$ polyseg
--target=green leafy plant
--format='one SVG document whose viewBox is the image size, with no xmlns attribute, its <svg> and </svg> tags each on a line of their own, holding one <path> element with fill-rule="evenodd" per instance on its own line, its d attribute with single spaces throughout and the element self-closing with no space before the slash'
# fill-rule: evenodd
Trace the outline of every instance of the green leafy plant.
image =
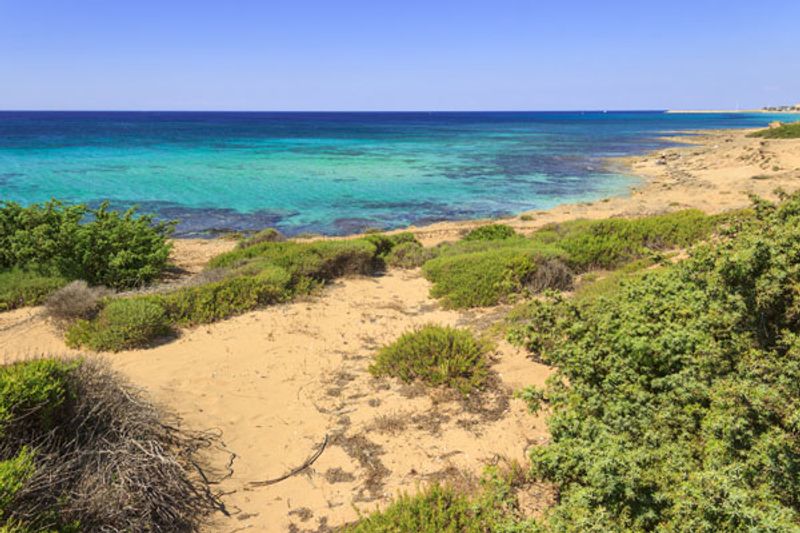
<svg viewBox="0 0 800 533">
<path fill-rule="evenodd" d="M 800 195 L 793 195 L 777 207 L 759 200 L 754 207 L 755 219 L 723 233 L 719 239 L 694 249 L 691 258 L 628 278 L 589 298 L 542 301 L 517 311 L 509 338 L 558 368 L 543 394 L 552 413 L 548 421 L 552 443 L 531 449 L 534 476 L 558 484 L 560 499 L 541 525 L 547 531 L 791 531 L 800 528 L 800 439 L 796 430 L 800 400 L 800 291 Z"/>
<path fill-rule="evenodd" d="M 54 200 L 43 204 L 34 204 L 27 207 L 11 202 L 0 202 L 0 270 L 16 269 L 42 276 L 64 278 L 68 280 L 82 279 L 91 284 L 120 288 L 132 287 L 148 283 L 160 275 L 167 264 L 171 245 L 166 241 L 174 226 L 170 223 L 156 223 L 151 215 L 138 215 L 134 209 L 122 213 L 108 209 L 107 203 L 93 210 L 83 205 L 66 206 Z M 0 291 L 4 286 L 0 278 Z"/>
<path fill-rule="evenodd" d="M 281 242 L 286 240 L 285 236 L 279 231 L 273 228 L 267 228 L 257 232 L 254 234 L 240 241 L 236 247 L 240 249 L 245 248 L 266 242 Z"/>
<path fill-rule="evenodd" d="M 654 256 L 664 250 L 676 247 L 688 247 L 741 218 L 746 219 L 748 214 L 742 212 L 720 216 L 707 216 L 698 211 L 690 210 L 661 215 L 629 219 L 579 220 L 547 226 L 526 237 L 510 234 L 498 240 L 466 239 L 437 248 L 437 257 L 425 263 L 423 273 L 434 284 L 430 295 L 442 299 L 446 306 L 455 308 L 489 306 L 511 301 L 518 295 L 534 294 L 548 289 L 571 290 L 574 274 L 596 269 L 618 268 L 628 263 Z"/>
</svg>

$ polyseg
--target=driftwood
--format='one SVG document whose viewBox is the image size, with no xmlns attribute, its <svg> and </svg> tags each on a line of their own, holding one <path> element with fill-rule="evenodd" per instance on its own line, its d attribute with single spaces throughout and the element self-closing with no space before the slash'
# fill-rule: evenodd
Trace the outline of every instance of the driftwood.
<svg viewBox="0 0 800 533">
<path fill-rule="evenodd" d="M 258 487 L 272 485 L 287 479 L 301 472 L 312 465 L 321 455 L 326 447 L 329 439 L 328 435 L 326 434 L 321 444 L 319 445 L 317 450 L 313 453 L 299 466 L 291 470 L 287 473 L 277 478 L 267 480 L 250 482 L 249 485 L 253 487 Z"/>
</svg>

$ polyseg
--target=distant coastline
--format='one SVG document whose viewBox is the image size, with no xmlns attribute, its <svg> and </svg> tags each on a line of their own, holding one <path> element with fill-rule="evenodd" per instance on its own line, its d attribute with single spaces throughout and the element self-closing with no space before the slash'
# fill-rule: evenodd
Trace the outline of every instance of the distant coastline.
<svg viewBox="0 0 800 533">
<path fill-rule="evenodd" d="M 714 110 L 685 110 L 677 109 L 675 110 L 668 110 L 664 113 L 671 114 L 719 114 L 723 113 L 726 114 L 730 113 L 743 114 L 786 114 L 795 115 L 800 114 L 800 109 L 792 110 L 777 111 L 765 109 L 747 109 L 725 110 L 716 109 Z"/>
</svg>

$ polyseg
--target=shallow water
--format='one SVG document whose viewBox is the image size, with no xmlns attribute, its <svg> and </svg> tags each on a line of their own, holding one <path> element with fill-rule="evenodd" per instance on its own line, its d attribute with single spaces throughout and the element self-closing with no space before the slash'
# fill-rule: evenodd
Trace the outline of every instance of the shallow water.
<svg viewBox="0 0 800 533">
<path fill-rule="evenodd" d="M 495 216 L 624 193 L 635 181 L 606 167 L 604 158 L 642 153 L 667 145 L 657 137 L 683 130 L 764 126 L 776 116 L 760 114 L 667 114 L 659 112 L 399 113 L 330 113 L 0 112 L 0 199 L 28 204 L 53 198 L 95 204 L 107 199 L 116 207 L 138 206 L 163 218 L 179 219 L 179 235 L 210 235 L 222 230 L 245 230 L 273 226 L 291 235 L 303 232 L 346 234 L 372 227 L 391 228 L 436 221 Z"/>
</svg>

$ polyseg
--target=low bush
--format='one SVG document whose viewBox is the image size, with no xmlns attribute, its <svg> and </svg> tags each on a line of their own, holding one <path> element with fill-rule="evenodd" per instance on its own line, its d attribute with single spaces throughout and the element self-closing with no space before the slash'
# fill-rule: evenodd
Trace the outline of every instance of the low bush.
<svg viewBox="0 0 800 533">
<path fill-rule="evenodd" d="M 778 127 L 760 130 L 749 135 L 751 136 L 771 139 L 793 139 L 800 138 L 800 122 L 796 122 L 792 123 L 784 124 Z"/>
<path fill-rule="evenodd" d="M 45 311 L 48 317 L 61 324 L 68 324 L 79 319 L 87 320 L 93 318 L 101 308 L 103 299 L 112 293 L 104 287 L 90 287 L 85 281 L 79 280 L 70 283 L 50 295 L 45 302 Z"/>
<path fill-rule="evenodd" d="M 558 368 L 544 391 L 537 391 L 535 400 L 548 403 L 551 444 L 531 449 L 533 472 L 540 479 L 558 484 L 560 499 L 541 524 L 544 531 L 796 531 L 800 526 L 800 437 L 797 428 L 800 403 L 800 239 L 800 193 L 775 206 L 760 201 L 755 207 L 755 220 L 693 250 L 689 260 L 633 275 L 590 298 L 537 302 L 516 313 L 511 339 L 531 349 L 532 355 Z"/>
<path fill-rule="evenodd" d="M 466 239 L 437 248 L 437 257 L 425 263 L 423 273 L 433 284 L 431 295 L 442 299 L 447 307 L 470 307 L 489 306 L 512 300 L 518 294 L 535 293 L 550 289 L 567 290 L 572 287 L 573 274 L 599 268 L 617 268 L 627 263 L 658 254 L 665 249 L 688 246 L 708 237 L 716 230 L 750 216 L 744 212 L 721 216 L 707 216 L 698 211 L 689 210 L 662 215 L 629 219 L 579 220 L 548 226 L 537 231 L 527 238 L 510 233 L 498 240 Z M 491 235 L 497 230 L 487 230 Z"/>
<path fill-rule="evenodd" d="M 372 242 L 362 239 L 338 240 L 306 242 L 263 243 L 246 248 L 229 252 L 213 258 L 209 263 L 209 268 L 229 268 L 234 274 L 238 273 L 250 275 L 255 274 L 264 269 L 276 266 L 284 269 L 290 274 L 293 284 L 300 284 L 305 280 L 328 281 L 338 277 L 350 275 L 366 275 L 374 273 L 379 266 L 377 248 Z"/>
<path fill-rule="evenodd" d="M 67 331 L 66 340 L 68 345 L 75 348 L 85 346 L 96 351 L 117 351 L 149 346 L 156 339 L 169 335 L 173 331 L 164 306 L 150 298 L 141 297 L 139 298 L 122 298 L 113 300 L 101 310 L 96 319 L 91 321 L 78 320 Z"/>
<path fill-rule="evenodd" d="M 118 288 L 133 287 L 148 283 L 157 277 L 167 265 L 170 249 L 167 237 L 172 233 L 173 224 L 156 223 L 151 215 L 139 215 L 132 209 L 122 213 L 108 209 L 106 203 L 94 210 L 83 205 L 65 206 L 56 200 L 43 204 L 34 204 L 25 208 L 13 202 L 0 202 L 0 269 L 18 268 L 43 273 L 53 273 L 69 279 L 83 279 L 92 284 Z"/>
<path fill-rule="evenodd" d="M 271 267 L 263 270 L 256 275 L 232 277 L 219 281 L 183 289 L 162 295 L 145 297 L 156 302 L 163 307 L 171 323 L 185 325 L 192 325 L 209 323 L 243 313 L 258 307 L 286 301 L 292 295 L 289 289 L 290 275 L 281 267 Z"/>
<path fill-rule="evenodd" d="M 508 245 L 499 247 L 491 247 L 486 250 L 460 253 L 445 250 L 437 257 L 424 264 L 423 273 L 433 284 L 431 296 L 442 299 L 444 305 L 452 308 L 475 307 L 496 305 L 529 287 L 538 288 L 537 275 L 540 265 L 563 259 L 563 253 L 556 249 L 542 246 L 534 251 L 524 239 L 519 239 Z M 563 284 L 562 279 L 557 279 L 559 285 Z"/>
<path fill-rule="evenodd" d="M 468 330 L 432 325 L 427 326 L 405 333 L 393 343 L 381 349 L 377 354 L 374 362 L 370 367 L 370 372 L 376 376 L 389 376 L 398 378 L 405 382 L 410 382 L 418 379 L 431 386 L 439 386 L 443 385 L 456 389 L 465 394 L 483 387 L 488 376 L 488 346 L 482 341 L 475 338 Z"/>
<path fill-rule="evenodd" d="M 392 250 L 396 242 L 409 242 L 408 233 L 389 237 L 375 234 L 366 239 L 318 241 L 307 243 L 287 242 L 265 242 L 234 250 L 212 259 L 203 279 L 171 292 L 113 300 L 94 320 L 78 320 L 67 330 L 67 340 L 70 346 L 113 351 L 146 346 L 170 333 L 172 326 L 205 324 L 240 314 L 261 307 L 291 300 L 295 296 L 309 293 L 326 282 L 342 276 L 372 274 L 384 265 L 378 249 Z"/>
<path fill-rule="evenodd" d="M 634 218 L 621 218 L 598 220 L 578 220 L 550 226 L 536 232 L 530 237 L 534 242 L 556 245 L 566 253 L 568 264 L 579 272 L 599 268 L 614 268 L 653 252 L 678 247 L 685 247 L 709 236 L 719 225 L 720 217 L 711 217 L 697 210 L 686 210 L 668 214 Z"/>
<path fill-rule="evenodd" d="M 406 533 L 410 532 L 429 533 L 480 533 L 493 532 L 516 533 L 532 533 L 539 531 L 535 523 L 522 517 L 516 493 L 528 483 L 521 467 L 513 465 L 509 468 L 489 467 L 475 487 L 456 487 L 450 484 L 433 483 L 413 495 L 403 494 L 396 498 L 385 510 L 362 516 L 360 520 L 343 528 L 343 533 Z"/>
<path fill-rule="evenodd" d="M 436 252 L 434 249 L 424 247 L 420 244 L 415 242 L 407 242 L 396 245 L 386 256 L 385 261 L 388 266 L 403 269 L 411 269 L 421 267 L 424 263 L 436 256 Z"/>
<path fill-rule="evenodd" d="M 67 284 L 68 280 L 60 276 L 55 276 L 40 274 L 36 272 L 14 269 L 6 271 L 0 271 L 0 311 L 5 311 L 27 306 L 39 305 L 45 301 L 48 296 Z"/>
<path fill-rule="evenodd" d="M 487 224 L 489 225 L 480 226 L 467 233 L 462 239 L 466 241 L 473 241 L 480 240 L 484 241 L 501 240 L 518 236 L 514 229 L 507 225 L 503 224 Z"/>
<path fill-rule="evenodd" d="M 41 359 L 0 367 L 0 519 L 4 531 L 24 532 L 33 531 L 143 531 L 164 532 L 196 530 L 203 518 L 221 507 L 221 502 L 211 490 L 199 456 L 202 450 L 218 443 L 213 435 L 187 433 L 178 429 L 175 418 L 159 411 L 143 398 L 140 392 L 104 366 L 94 361 Z"/>
<path fill-rule="evenodd" d="M 240 249 L 245 248 L 266 242 L 282 242 L 286 240 L 285 236 L 279 231 L 273 228 L 266 228 L 242 240 L 237 244 L 237 248 Z"/>
</svg>

